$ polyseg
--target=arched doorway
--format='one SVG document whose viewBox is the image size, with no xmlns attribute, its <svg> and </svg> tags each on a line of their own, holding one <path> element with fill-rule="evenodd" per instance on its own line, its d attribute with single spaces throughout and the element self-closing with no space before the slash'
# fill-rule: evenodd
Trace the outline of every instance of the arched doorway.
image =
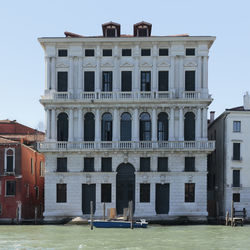
<svg viewBox="0 0 250 250">
<path fill-rule="evenodd" d="M 117 214 L 123 214 L 123 208 L 127 208 L 128 206 L 128 202 L 132 200 L 133 201 L 133 205 L 134 207 L 135 199 L 135 170 L 133 166 L 131 164 L 127 163 L 123 163 L 118 166 L 117 170 L 116 183 L 116 206 Z"/>
</svg>

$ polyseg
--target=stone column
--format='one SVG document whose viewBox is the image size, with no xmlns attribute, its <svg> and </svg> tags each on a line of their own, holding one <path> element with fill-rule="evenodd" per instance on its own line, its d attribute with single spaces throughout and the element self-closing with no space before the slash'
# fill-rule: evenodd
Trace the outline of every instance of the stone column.
<svg viewBox="0 0 250 250">
<path fill-rule="evenodd" d="M 73 114 L 73 109 L 70 109 L 69 112 L 69 137 L 68 141 L 72 142 L 73 140 L 73 128 L 74 124 L 73 120 L 73 116 L 74 112 Z"/>
<path fill-rule="evenodd" d="M 207 108 L 203 108 L 203 131 L 202 135 L 204 140 L 207 140 Z"/>
<path fill-rule="evenodd" d="M 173 95 L 174 95 L 176 87 L 175 84 L 175 56 L 171 56 L 171 61 L 170 76 L 169 87 L 169 91 L 171 91 Z"/>
<path fill-rule="evenodd" d="M 184 141 L 184 120 L 183 111 L 183 107 L 180 107 L 179 110 L 179 141 Z"/>
<path fill-rule="evenodd" d="M 119 90 L 119 61 L 118 48 L 119 47 L 115 46 L 114 51 L 114 75 L 113 88 L 113 92 L 118 92 Z"/>
<path fill-rule="evenodd" d="M 52 57 L 51 60 L 51 89 L 55 91 L 57 91 L 56 84 L 56 61 L 55 57 Z"/>
<path fill-rule="evenodd" d="M 157 142 L 157 117 L 156 110 L 155 107 L 152 111 L 152 138 L 151 140 L 155 142 L 156 140 Z"/>
<path fill-rule="evenodd" d="M 49 140 L 51 138 L 50 123 L 50 109 L 46 109 L 46 140 Z"/>
<path fill-rule="evenodd" d="M 51 88 L 51 68 L 50 57 L 46 56 L 45 58 L 46 70 L 46 77 L 45 86 L 45 90 L 50 90 Z"/>
<path fill-rule="evenodd" d="M 116 109 L 114 109 L 113 125 L 113 141 L 117 141 L 119 140 L 118 131 L 119 130 L 118 123 L 119 117 L 118 110 Z"/>
<path fill-rule="evenodd" d="M 80 97 L 83 90 L 83 78 L 82 80 L 83 72 L 83 66 L 82 68 L 83 61 L 82 57 L 79 57 L 78 60 L 78 88 L 77 92 L 79 96 Z"/>
<path fill-rule="evenodd" d="M 153 78 L 152 86 L 152 90 L 153 92 L 157 92 L 158 88 L 157 83 L 157 67 L 156 62 L 157 64 L 157 58 L 158 54 L 157 45 L 153 45 L 153 70 L 152 74 L 153 74 L 152 80 Z"/>
<path fill-rule="evenodd" d="M 51 114 L 51 138 L 52 140 L 56 140 L 56 116 L 55 109 L 52 109 Z"/>
<path fill-rule="evenodd" d="M 135 94 L 135 92 L 139 92 L 140 90 L 140 83 L 139 85 L 140 78 L 139 73 L 140 75 L 139 70 L 139 60 L 140 52 L 139 47 L 140 46 L 136 45 L 134 51 L 134 69 L 133 76 L 134 80 L 132 86 L 133 89 L 132 90 Z"/>
<path fill-rule="evenodd" d="M 204 56 L 203 59 L 203 92 L 205 96 L 206 97 L 207 97 L 208 91 L 208 56 Z"/>
<path fill-rule="evenodd" d="M 197 80 L 196 89 L 197 91 L 201 91 L 201 85 L 202 79 L 201 81 L 202 77 L 201 79 L 202 75 L 202 63 L 201 56 L 198 56 L 198 60 L 197 73 Z"/>
<path fill-rule="evenodd" d="M 100 114 L 100 110 L 98 109 L 96 109 L 95 114 L 95 140 L 96 142 L 100 142 L 101 138 L 101 133 L 100 135 L 101 129 Z"/>
<path fill-rule="evenodd" d="M 184 89 L 185 89 L 184 74 L 183 60 L 183 56 L 179 56 L 179 73 L 178 71 L 179 79 L 179 97 L 182 97 Z"/>
<path fill-rule="evenodd" d="M 73 70 L 74 66 L 73 57 L 70 57 L 69 60 L 69 69 L 68 84 L 68 91 L 72 96 L 73 94 L 73 85 L 74 87 L 73 83 L 73 79 L 74 79 L 73 75 L 74 69 Z"/>
<path fill-rule="evenodd" d="M 169 141 L 174 141 L 175 139 L 174 122 L 175 118 L 174 120 L 175 117 L 173 116 L 175 115 L 174 112 L 174 108 L 171 108 L 170 111 L 169 127 Z"/>
<path fill-rule="evenodd" d="M 96 55 L 96 59 L 97 65 L 96 69 L 95 84 L 95 92 L 100 92 L 101 90 L 101 61 L 100 63 L 101 59 L 101 53 L 100 46 L 97 46 Z"/>
<path fill-rule="evenodd" d="M 139 140 L 139 118 L 138 109 L 136 108 L 135 107 L 133 115 L 132 134 L 133 135 L 132 138 L 133 141 L 138 142 Z"/>
<path fill-rule="evenodd" d="M 196 139 L 198 142 L 201 138 L 201 110 L 199 107 L 197 110 L 196 123 L 196 127 L 195 125 L 196 131 Z"/>
<path fill-rule="evenodd" d="M 83 141 L 83 112 L 81 108 L 79 108 L 78 111 L 78 141 Z"/>
</svg>

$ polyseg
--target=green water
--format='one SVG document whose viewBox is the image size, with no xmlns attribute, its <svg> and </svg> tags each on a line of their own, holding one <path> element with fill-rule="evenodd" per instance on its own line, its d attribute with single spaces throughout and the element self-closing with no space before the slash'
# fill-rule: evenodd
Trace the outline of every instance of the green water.
<svg viewBox="0 0 250 250">
<path fill-rule="evenodd" d="M 210 250 L 217 249 L 221 250 L 226 249 L 250 249 L 250 226 L 239 227 L 211 226 L 150 226 L 146 229 L 94 229 L 92 232 L 88 226 L 0 226 L 0 249 L 124 249 L 128 250 L 132 249 L 136 250 L 141 249 L 188 249 Z"/>
</svg>

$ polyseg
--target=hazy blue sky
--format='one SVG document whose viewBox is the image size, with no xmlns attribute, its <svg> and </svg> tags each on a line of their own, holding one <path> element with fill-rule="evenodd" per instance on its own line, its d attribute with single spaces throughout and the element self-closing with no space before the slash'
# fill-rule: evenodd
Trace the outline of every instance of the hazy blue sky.
<svg viewBox="0 0 250 250">
<path fill-rule="evenodd" d="M 101 35 L 101 23 L 113 20 L 121 24 L 121 32 L 131 34 L 134 23 L 144 20 L 152 23 L 152 35 L 167 35 L 187 33 L 191 35 L 210 35 L 218 37 L 210 50 L 209 67 L 209 89 L 214 99 L 209 110 L 216 110 L 216 117 L 227 108 L 242 105 L 242 97 L 245 92 L 250 90 L 250 0 L 212 0 L 208 1 L 198 0 L 156 0 L 150 1 L 132 0 L 120 1 L 109 0 L 103 1 L 91 0 L 75 0 L 65 1 L 61 0 L 23 1 L 1 1 L 0 8 L 0 48 L 1 52 L 0 63 L 0 119 L 15 119 L 19 122 L 37 128 L 39 121 L 44 121 L 44 110 L 39 100 L 44 90 L 44 54 L 37 37 L 64 36 L 64 30 L 85 35 Z"/>
</svg>

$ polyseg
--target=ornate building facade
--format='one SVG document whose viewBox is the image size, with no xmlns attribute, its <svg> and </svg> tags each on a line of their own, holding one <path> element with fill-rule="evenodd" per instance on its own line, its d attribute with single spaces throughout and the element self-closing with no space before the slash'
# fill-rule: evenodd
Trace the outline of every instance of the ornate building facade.
<svg viewBox="0 0 250 250">
<path fill-rule="evenodd" d="M 39 143 L 39 150 L 45 154 L 46 163 L 45 184 L 45 219 L 53 220 L 70 216 L 81 216 L 90 213 L 89 203 L 93 199 L 95 207 L 95 216 L 102 216 L 104 201 L 107 208 L 116 208 L 121 215 L 129 200 L 134 200 L 134 215 L 155 219 L 173 219 L 180 216 L 189 216 L 195 219 L 205 219 L 207 215 L 207 155 L 214 150 L 214 142 L 207 139 L 207 109 L 212 100 L 208 90 L 208 53 L 216 37 L 204 36 L 151 36 L 151 24 L 144 22 L 134 24 L 134 35 L 120 35 L 120 24 L 111 22 L 102 25 L 103 36 L 87 37 L 67 32 L 64 38 L 38 38 L 45 52 L 46 70 L 46 79 L 45 92 L 40 101 L 45 108 L 47 125 L 45 142 Z"/>
</svg>

